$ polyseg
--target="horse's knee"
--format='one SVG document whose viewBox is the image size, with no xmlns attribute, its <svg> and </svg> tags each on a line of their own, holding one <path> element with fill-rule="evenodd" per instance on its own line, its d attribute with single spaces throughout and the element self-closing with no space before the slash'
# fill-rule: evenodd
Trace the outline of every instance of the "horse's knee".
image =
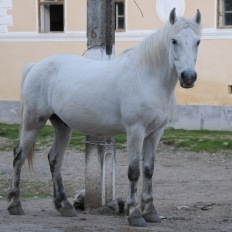
<svg viewBox="0 0 232 232">
<path fill-rule="evenodd" d="M 129 165 L 128 172 L 128 177 L 130 181 L 138 181 L 140 174 L 139 164 L 131 164 L 133 165 Z"/>
<path fill-rule="evenodd" d="M 152 179 L 153 174 L 154 170 L 154 169 L 148 166 L 144 166 L 143 169 L 143 171 L 145 178 L 150 179 Z"/>
</svg>

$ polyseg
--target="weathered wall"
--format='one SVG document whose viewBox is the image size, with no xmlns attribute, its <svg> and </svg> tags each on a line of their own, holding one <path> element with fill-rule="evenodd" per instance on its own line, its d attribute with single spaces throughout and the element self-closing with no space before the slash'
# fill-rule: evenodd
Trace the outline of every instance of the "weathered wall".
<svg viewBox="0 0 232 232">
<path fill-rule="evenodd" d="M 195 106 L 191 105 L 187 106 L 183 106 L 178 105 L 175 110 L 172 118 L 171 121 L 168 126 L 175 129 L 198 130 L 228 130 L 228 131 L 232 130 L 232 106 L 211 106 L 199 105 Z"/>
<path fill-rule="evenodd" d="M 0 101 L 0 123 L 17 124 L 21 123 L 20 122 L 20 105 L 18 101 Z"/>
</svg>

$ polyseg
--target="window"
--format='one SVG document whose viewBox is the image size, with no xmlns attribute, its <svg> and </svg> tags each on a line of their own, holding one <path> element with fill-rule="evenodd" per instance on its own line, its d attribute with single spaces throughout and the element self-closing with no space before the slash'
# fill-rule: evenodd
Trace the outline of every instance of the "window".
<svg viewBox="0 0 232 232">
<path fill-rule="evenodd" d="M 218 28 L 232 28 L 232 1 L 230 0 L 218 0 L 218 17 L 217 24 Z"/>
<path fill-rule="evenodd" d="M 115 31 L 119 32 L 121 31 L 125 31 L 125 4 L 124 0 L 116 0 L 115 3 Z"/>
<path fill-rule="evenodd" d="M 39 15 L 39 31 L 42 32 L 63 32 L 64 30 L 64 0 L 38 0 L 38 4 L 39 10 L 38 9 Z"/>
</svg>

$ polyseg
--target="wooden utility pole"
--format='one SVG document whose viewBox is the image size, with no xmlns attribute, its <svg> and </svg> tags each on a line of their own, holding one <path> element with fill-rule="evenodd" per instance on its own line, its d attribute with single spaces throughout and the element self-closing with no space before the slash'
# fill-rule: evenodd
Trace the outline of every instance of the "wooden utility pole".
<svg viewBox="0 0 232 232">
<path fill-rule="evenodd" d="M 100 137 L 86 136 L 86 156 L 85 179 L 85 208 L 95 208 L 100 207 L 111 201 L 115 198 L 115 153 L 114 138 L 104 137 Z M 87 44 L 88 50 L 87 57 L 93 59 L 104 60 L 108 60 L 114 57 L 114 46 L 115 42 L 114 27 L 114 0 L 87 0 Z"/>
</svg>

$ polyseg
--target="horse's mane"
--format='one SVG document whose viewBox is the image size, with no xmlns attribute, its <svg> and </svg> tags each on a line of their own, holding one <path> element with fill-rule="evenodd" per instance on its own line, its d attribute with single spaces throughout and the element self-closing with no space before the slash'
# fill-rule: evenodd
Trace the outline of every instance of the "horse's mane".
<svg viewBox="0 0 232 232">
<path fill-rule="evenodd" d="M 178 18 L 174 25 L 172 25 L 168 22 L 163 28 L 155 32 L 143 40 L 138 46 L 128 49 L 127 50 L 123 52 L 123 54 L 128 53 L 133 53 L 133 58 L 134 56 L 137 64 L 138 65 L 145 65 L 148 67 L 153 67 L 159 65 L 162 60 L 162 57 L 166 55 L 168 51 L 170 42 L 170 40 L 174 35 L 178 33 L 184 28 L 191 28 L 196 34 L 200 36 L 201 34 L 201 26 L 200 26 L 192 19 L 188 19 L 181 17 L 179 18 Z"/>
</svg>

